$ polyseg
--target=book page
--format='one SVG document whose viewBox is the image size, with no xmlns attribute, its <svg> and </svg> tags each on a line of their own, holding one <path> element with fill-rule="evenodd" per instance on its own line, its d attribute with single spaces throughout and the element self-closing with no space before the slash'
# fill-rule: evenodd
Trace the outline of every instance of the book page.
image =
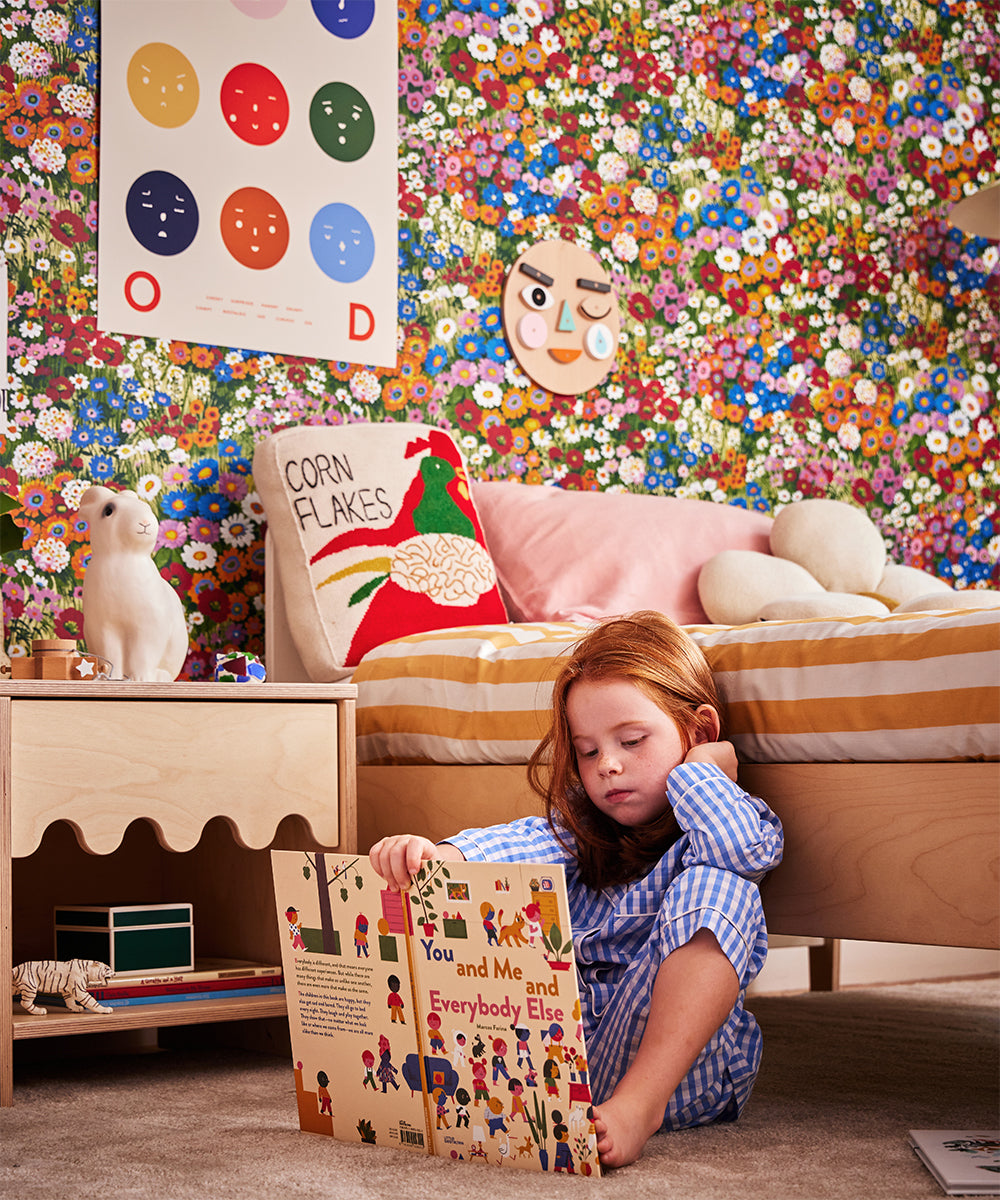
<svg viewBox="0 0 1000 1200">
<path fill-rule="evenodd" d="M 272 851 L 272 867 L 279 924 L 300 1128 L 346 1140 L 428 1151 L 428 1134 L 408 953 L 408 897 L 384 891 L 384 881 L 371 869 L 366 856 L 345 856 L 299 851 Z"/>
</svg>

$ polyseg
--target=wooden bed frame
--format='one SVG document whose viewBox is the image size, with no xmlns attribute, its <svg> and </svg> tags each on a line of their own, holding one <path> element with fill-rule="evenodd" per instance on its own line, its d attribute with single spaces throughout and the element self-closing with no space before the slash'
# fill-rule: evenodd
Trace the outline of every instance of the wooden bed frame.
<svg viewBox="0 0 1000 1200">
<path fill-rule="evenodd" d="M 1000 765 L 993 763 L 879 763 L 793 764 L 744 765 L 740 782 L 749 791 L 764 797 L 781 819 L 785 833 L 784 861 L 768 878 L 762 890 L 769 932 L 790 936 L 1000 948 Z M 359 847 L 363 849 L 388 833 L 413 830 L 438 841 L 464 827 L 502 822 L 540 810 L 527 785 L 524 766 L 361 766 L 358 770 Z"/>
<path fill-rule="evenodd" d="M 743 766 L 740 781 L 747 790 L 766 799 L 784 824 L 784 862 L 767 878 L 762 891 L 769 932 L 798 939 L 823 939 L 810 951 L 812 987 L 837 986 L 837 938 L 991 949 L 1000 948 L 1000 762 L 902 762 L 898 763 L 792 763 Z M 363 766 L 358 767 L 358 847 L 363 852 L 388 832 L 414 831 L 438 841 L 463 828 L 499 823 L 539 811 L 522 765 Z M 287 628 L 280 582 L 267 554 L 266 650 L 269 679 L 284 682 L 309 680 Z"/>
</svg>

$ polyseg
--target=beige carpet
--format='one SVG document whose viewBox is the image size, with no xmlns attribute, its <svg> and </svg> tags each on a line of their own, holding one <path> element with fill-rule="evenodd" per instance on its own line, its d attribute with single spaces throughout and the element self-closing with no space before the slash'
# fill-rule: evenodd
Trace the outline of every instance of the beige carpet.
<svg viewBox="0 0 1000 1200">
<path fill-rule="evenodd" d="M 943 1194 L 907 1146 L 909 1127 L 992 1127 L 998 1123 L 998 1012 L 1000 981 L 993 979 L 754 999 L 753 1006 L 765 1031 L 764 1063 L 749 1106 L 740 1123 L 654 1137 L 640 1162 L 599 1180 L 535 1175 L 474 1164 L 456 1164 L 377 1147 L 350 1146 L 297 1131 L 290 1064 L 283 1059 L 219 1048 L 16 1065 L 14 1108 L 0 1112 L 0 1191 L 12 1200 L 155 1198 L 159 1200 L 257 1199 L 354 1200 L 412 1197 L 422 1200 L 512 1200 L 599 1195 L 605 1200 L 644 1200 L 671 1194 L 686 1200 L 827 1200 L 918 1200 Z"/>
</svg>

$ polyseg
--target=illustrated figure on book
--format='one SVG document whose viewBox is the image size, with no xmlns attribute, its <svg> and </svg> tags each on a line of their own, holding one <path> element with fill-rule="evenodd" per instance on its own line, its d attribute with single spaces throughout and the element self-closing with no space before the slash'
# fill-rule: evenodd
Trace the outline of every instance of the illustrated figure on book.
<svg viewBox="0 0 1000 1200">
<path fill-rule="evenodd" d="M 592 1094 L 596 1146 L 602 1166 L 621 1166 L 637 1159 L 655 1131 L 737 1119 L 749 1097 L 761 1060 L 762 1034 L 743 1003 L 746 988 L 764 964 L 768 942 L 758 884 L 781 859 L 783 839 L 780 823 L 767 804 L 737 786 L 735 750 L 722 737 L 723 708 L 701 649 L 676 624 L 656 612 L 645 612 L 605 621 L 585 635 L 571 653 L 554 685 L 552 723 L 529 762 L 529 779 L 544 801 L 546 815 L 458 833 L 436 846 L 418 833 L 386 837 L 371 849 L 371 864 L 405 900 L 440 863 L 502 863 L 505 874 L 521 863 L 536 871 L 564 870 L 570 923 L 552 921 L 544 888 L 530 897 L 542 910 L 542 939 L 552 980 L 575 959 L 581 1009 L 562 1003 L 557 1014 L 540 998 L 541 1024 L 524 1039 L 511 1021 L 519 1044 L 539 1036 L 545 1052 L 542 1081 L 558 1146 L 552 1169 L 571 1170 L 576 1142 L 558 1127 L 576 1128 L 565 1102 Z M 496 955 L 516 943 L 515 910 L 532 922 L 526 905 L 499 907 L 483 921 Z"/>
</svg>

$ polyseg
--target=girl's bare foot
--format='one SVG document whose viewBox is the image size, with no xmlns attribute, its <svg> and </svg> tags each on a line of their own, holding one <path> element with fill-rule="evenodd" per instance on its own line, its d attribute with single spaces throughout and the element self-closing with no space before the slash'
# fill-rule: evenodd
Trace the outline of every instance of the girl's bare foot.
<svg viewBox="0 0 1000 1200">
<path fill-rule="evenodd" d="M 664 1114 L 663 1106 L 657 1101 L 650 1102 L 649 1098 L 640 1096 L 634 1098 L 620 1088 L 608 1100 L 594 1108 L 594 1124 L 597 1137 L 597 1149 L 602 1167 L 610 1168 L 628 1165 L 640 1157 L 646 1142 L 661 1126 Z"/>
</svg>

